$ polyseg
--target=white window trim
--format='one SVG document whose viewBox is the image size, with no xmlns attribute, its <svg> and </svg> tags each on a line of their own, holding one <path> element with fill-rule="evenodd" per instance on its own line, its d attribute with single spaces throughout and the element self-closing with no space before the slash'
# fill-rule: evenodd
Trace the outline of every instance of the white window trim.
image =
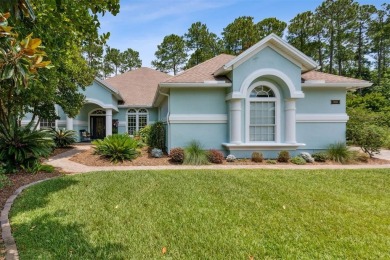
<svg viewBox="0 0 390 260">
<path fill-rule="evenodd" d="M 139 132 L 139 116 L 141 115 L 145 115 L 147 116 L 147 120 L 146 125 L 149 125 L 149 110 L 145 108 L 129 108 L 126 113 L 126 133 L 130 134 L 129 133 L 129 129 L 128 122 L 129 115 L 135 115 L 136 117 L 136 132 Z M 137 111 L 134 113 L 130 113 L 129 110 L 132 110 L 130 109 Z M 144 110 L 148 111 L 146 113 L 140 112 L 139 112 L 140 110 Z"/>
<path fill-rule="evenodd" d="M 246 143 L 261 144 L 261 145 L 266 144 L 271 144 L 280 143 L 281 122 L 280 105 L 280 93 L 278 89 L 275 85 L 270 82 L 266 81 L 260 81 L 256 82 L 249 87 L 247 92 L 246 100 L 245 105 L 246 103 L 245 114 L 245 139 Z M 275 141 L 250 141 L 250 101 L 275 101 Z M 253 89 L 257 87 L 262 85 L 270 88 L 274 93 L 276 97 L 270 98 L 251 98 L 250 95 Z"/>
</svg>

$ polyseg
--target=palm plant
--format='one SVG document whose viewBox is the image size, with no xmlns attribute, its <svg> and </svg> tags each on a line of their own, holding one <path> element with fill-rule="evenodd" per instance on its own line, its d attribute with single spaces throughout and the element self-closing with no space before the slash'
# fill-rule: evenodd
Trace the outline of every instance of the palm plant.
<svg viewBox="0 0 390 260">
<path fill-rule="evenodd" d="M 61 148 L 68 147 L 74 143 L 76 142 L 76 132 L 72 130 L 68 130 L 62 129 L 57 130 L 53 129 L 52 132 L 54 141 L 57 148 Z"/>
<path fill-rule="evenodd" d="M 95 152 L 100 155 L 106 158 L 110 159 L 110 161 L 116 163 L 119 161 L 123 162 L 125 160 L 132 160 L 136 158 L 139 154 L 137 150 L 139 143 L 128 135 L 126 134 L 114 134 L 106 137 L 102 140 L 96 140 L 91 143 L 95 146 Z"/>
</svg>

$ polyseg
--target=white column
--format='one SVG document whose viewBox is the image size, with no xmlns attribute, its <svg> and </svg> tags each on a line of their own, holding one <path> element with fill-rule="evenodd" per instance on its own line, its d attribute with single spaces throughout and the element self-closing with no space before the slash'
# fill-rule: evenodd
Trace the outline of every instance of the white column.
<svg viewBox="0 0 390 260">
<path fill-rule="evenodd" d="M 37 125 L 36 130 L 40 130 L 40 124 L 38 124 L 38 122 L 39 120 L 37 116 L 34 120 L 34 123 L 33 128 L 36 124 Z"/>
<path fill-rule="evenodd" d="M 73 118 L 71 118 L 67 116 L 66 119 L 66 129 L 69 130 L 73 130 Z"/>
<path fill-rule="evenodd" d="M 112 109 L 106 109 L 106 136 L 112 135 Z"/>
<path fill-rule="evenodd" d="M 296 142 L 296 100 L 294 99 L 286 99 L 285 102 L 285 141 L 286 143 L 295 144 Z"/>
<path fill-rule="evenodd" d="M 230 120 L 231 118 L 230 125 L 230 143 L 236 144 L 240 144 L 242 143 L 241 138 L 241 128 L 242 124 L 241 117 L 241 99 L 234 99 L 230 100 Z"/>
</svg>

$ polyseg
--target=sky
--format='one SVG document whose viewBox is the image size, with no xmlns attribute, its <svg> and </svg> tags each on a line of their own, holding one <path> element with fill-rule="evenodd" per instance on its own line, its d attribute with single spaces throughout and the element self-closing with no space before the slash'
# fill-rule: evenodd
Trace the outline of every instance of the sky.
<svg viewBox="0 0 390 260">
<path fill-rule="evenodd" d="M 154 53 L 156 52 L 157 46 L 162 42 L 164 37 L 171 34 L 184 35 L 187 31 L 191 24 L 199 21 L 207 25 L 210 31 L 216 34 L 220 37 L 224 28 L 235 19 L 241 16 L 253 16 L 256 23 L 266 18 L 274 17 L 287 23 L 298 14 L 307 11 L 314 11 L 324 0 L 120 0 L 120 13 L 115 16 L 106 13 L 100 20 L 101 24 L 100 33 L 110 32 L 111 36 L 107 43 L 110 47 L 119 49 L 123 51 L 129 48 L 139 52 L 144 67 L 151 67 L 151 61 L 155 59 Z M 358 4 L 372 4 L 378 8 L 387 0 L 357 0 Z"/>
</svg>

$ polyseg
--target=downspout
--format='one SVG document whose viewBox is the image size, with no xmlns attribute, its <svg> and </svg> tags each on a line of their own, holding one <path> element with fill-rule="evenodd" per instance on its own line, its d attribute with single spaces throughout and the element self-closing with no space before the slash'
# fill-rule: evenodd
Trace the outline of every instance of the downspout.
<svg viewBox="0 0 390 260">
<path fill-rule="evenodd" d="M 168 151 L 167 151 L 168 153 L 171 146 L 171 138 L 170 134 L 171 136 L 170 125 L 169 119 L 170 113 L 170 98 L 169 94 L 162 93 L 160 90 L 159 93 L 160 94 L 167 97 L 168 110 L 167 112 L 166 119 L 168 135 L 167 140 L 168 138 L 167 143 L 167 147 Z"/>
</svg>

